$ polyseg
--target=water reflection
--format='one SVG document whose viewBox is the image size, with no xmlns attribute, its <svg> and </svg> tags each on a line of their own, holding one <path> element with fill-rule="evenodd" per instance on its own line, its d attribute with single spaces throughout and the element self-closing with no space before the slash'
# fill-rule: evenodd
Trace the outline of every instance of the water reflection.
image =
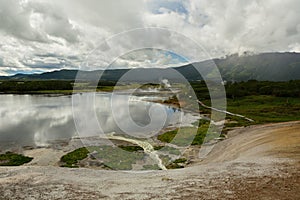
<svg viewBox="0 0 300 200">
<path fill-rule="evenodd" d="M 69 139 L 78 134 L 74 122 L 72 108 L 72 101 L 70 96 L 62 96 L 50 97 L 39 95 L 0 95 L 0 122 L 1 126 L 0 133 L 0 150 L 8 149 L 13 146 L 44 146 L 56 140 Z M 96 116 L 97 123 L 101 128 L 103 133 L 112 132 L 136 132 L 147 135 L 149 130 L 156 131 L 162 124 L 159 117 L 151 117 L 151 115 L 160 116 L 162 109 L 166 111 L 166 121 L 163 122 L 163 126 L 180 122 L 181 114 L 176 110 L 157 104 L 141 101 L 138 96 L 135 100 L 129 100 L 129 108 L 126 107 L 128 100 L 128 96 L 124 95 L 113 96 L 115 100 L 111 101 L 111 94 L 100 93 L 96 95 L 92 94 L 77 94 L 78 98 L 88 99 L 95 98 L 95 104 L 73 104 L 75 112 L 81 112 L 83 116 L 82 120 L 76 123 L 77 128 L 81 126 L 86 127 L 86 123 L 91 121 L 94 112 Z M 98 126 L 91 126 L 88 131 L 85 129 L 85 136 L 99 134 Z M 132 126 L 129 119 L 133 120 L 137 126 Z M 117 113 L 112 112 L 112 107 Z"/>
</svg>

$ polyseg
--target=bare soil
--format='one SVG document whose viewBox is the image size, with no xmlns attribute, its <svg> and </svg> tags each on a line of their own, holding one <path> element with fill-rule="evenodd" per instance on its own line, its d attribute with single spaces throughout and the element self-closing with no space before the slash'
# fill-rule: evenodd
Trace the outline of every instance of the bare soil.
<svg viewBox="0 0 300 200">
<path fill-rule="evenodd" d="M 35 159 L 35 164 L 17 167 L 0 167 L 0 199 L 127 199 L 251 199 L 296 199 L 300 199 L 300 121 L 286 123 L 262 125 L 237 129 L 229 133 L 229 138 L 215 145 L 213 149 L 206 158 L 200 159 L 189 167 L 183 169 L 163 171 L 135 172 L 107 171 L 102 170 L 61 168 L 54 166 L 50 166 L 57 157 L 49 152 L 50 163 L 45 159 Z M 41 153 L 45 158 L 47 151 L 35 152 L 37 156 Z M 51 161 L 51 157 L 56 158 Z M 45 165 L 41 166 L 39 162 Z"/>
</svg>

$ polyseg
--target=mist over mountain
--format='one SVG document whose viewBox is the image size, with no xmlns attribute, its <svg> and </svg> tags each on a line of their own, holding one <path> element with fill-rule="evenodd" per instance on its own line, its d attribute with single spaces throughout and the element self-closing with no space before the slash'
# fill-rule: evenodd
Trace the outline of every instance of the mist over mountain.
<svg viewBox="0 0 300 200">
<path fill-rule="evenodd" d="M 236 56 L 238 55 L 229 56 L 225 59 L 216 59 L 215 62 L 219 68 L 221 73 L 224 78 L 229 80 L 233 79 L 239 81 L 253 79 L 259 80 L 280 81 L 286 81 L 291 80 L 300 79 L 300 53 L 265 53 L 251 56 Z"/>
<path fill-rule="evenodd" d="M 151 79 L 158 79 L 167 78 L 171 80 L 178 80 L 178 72 L 186 79 L 190 81 L 203 80 L 197 69 L 201 69 L 203 76 L 210 76 L 210 73 L 214 73 L 211 69 L 211 63 L 215 62 L 224 80 L 233 81 L 237 81 L 258 80 L 279 81 L 300 80 L 300 53 L 261 53 L 263 54 L 251 55 L 245 55 L 241 56 L 235 55 L 231 55 L 221 59 L 213 59 L 213 61 L 205 61 L 177 67 L 164 69 L 158 68 L 117 69 L 103 71 L 102 70 L 92 71 L 80 71 L 78 76 L 78 70 L 62 70 L 37 74 L 18 74 L 11 76 L 2 76 L 0 79 L 5 80 L 75 80 L 75 78 L 82 80 L 99 80 L 99 76 L 101 75 L 101 80 L 110 81 L 117 81 L 124 75 L 125 75 L 130 71 L 129 75 L 126 77 L 126 81 L 151 81 Z"/>
</svg>

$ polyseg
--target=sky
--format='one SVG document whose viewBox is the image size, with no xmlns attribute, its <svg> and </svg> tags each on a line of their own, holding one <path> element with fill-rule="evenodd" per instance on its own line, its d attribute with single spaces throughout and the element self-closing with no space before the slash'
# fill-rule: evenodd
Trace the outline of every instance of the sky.
<svg viewBox="0 0 300 200">
<path fill-rule="evenodd" d="M 90 69 L 84 64 L 87 59 L 91 62 L 95 62 L 98 69 L 113 68 L 163 67 L 178 66 L 190 62 L 218 57 L 236 53 L 241 54 L 247 51 L 255 53 L 266 52 L 300 52 L 300 0 L 225 0 L 108 0 L 0 0 L 0 75 L 12 75 L 18 73 L 38 73 L 63 69 Z M 117 59 L 101 59 L 90 56 L 102 44 L 114 44 L 108 47 L 115 50 L 121 53 Z M 206 52 L 205 56 L 193 55 L 193 47 L 184 46 L 186 55 L 181 55 L 173 50 L 183 48 L 185 40 L 180 39 L 185 37 L 198 45 Z M 121 42 L 116 38 L 125 33 L 138 29 L 140 30 L 146 28 L 145 34 L 127 34 Z M 159 35 L 159 31 L 155 33 L 147 31 L 148 27 L 166 30 L 171 34 Z M 152 43 L 170 47 L 168 49 L 150 49 Z M 144 49 L 135 49 L 136 46 L 145 47 Z M 177 34 L 182 37 L 173 37 Z"/>
</svg>

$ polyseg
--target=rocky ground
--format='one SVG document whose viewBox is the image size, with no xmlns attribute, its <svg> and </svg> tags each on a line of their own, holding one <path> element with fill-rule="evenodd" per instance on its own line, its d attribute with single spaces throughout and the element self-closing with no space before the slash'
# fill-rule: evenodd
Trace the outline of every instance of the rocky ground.
<svg viewBox="0 0 300 200">
<path fill-rule="evenodd" d="M 285 123 L 255 126 L 238 129 L 229 133 L 229 138 L 215 145 L 212 151 L 201 161 L 194 162 L 191 166 L 183 169 L 163 171 L 135 172 L 121 172 L 86 169 L 77 169 L 61 168 L 54 166 L 40 166 L 37 158 L 35 165 L 31 165 L 16 167 L 0 167 L 0 199 L 273 199 L 300 199 L 300 122 Z M 40 160 L 47 165 L 46 159 Z M 49 157 L 56 156 L 50 153 Z M 43 151 L 46 157 L 47 152 Z"/>
</svg>

